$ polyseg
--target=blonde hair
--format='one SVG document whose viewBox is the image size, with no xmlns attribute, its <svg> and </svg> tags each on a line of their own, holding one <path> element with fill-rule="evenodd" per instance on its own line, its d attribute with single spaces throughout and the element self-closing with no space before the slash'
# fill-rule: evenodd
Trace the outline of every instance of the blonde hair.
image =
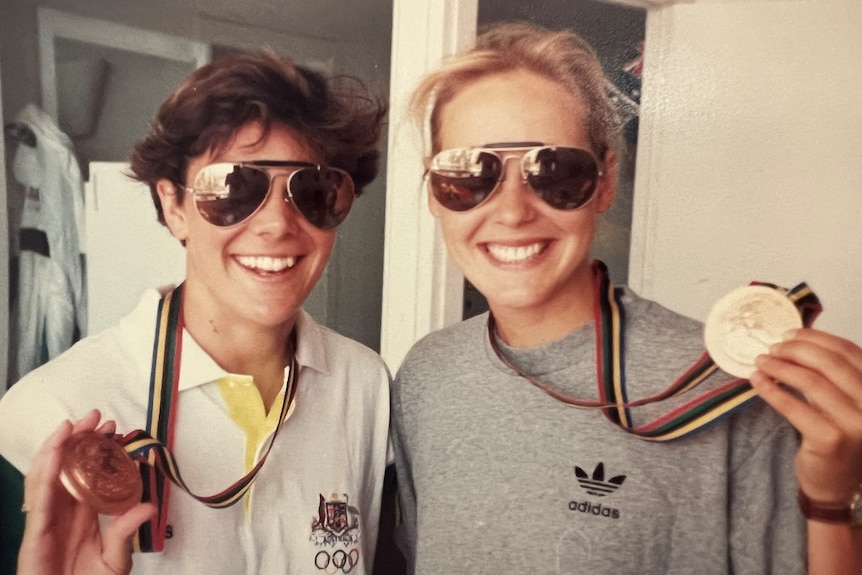
<svg viewBox="0 0 862 575">
<path fill-rule="evenodd" d="M 490 27 L 478 36 L 475 48 L 450 58 L 437 70 L 427 75 L 415 91 L 409 107 L 411 116 L 426 134 L 432 149 L 425 152 L 436 153 L 440 148 L 439 138 L 442 109 L 463 89 L 477 80 L 493 75 L 519 70 L 524 70 L 547 78 L 581 97 L 586 108 L 587 130 L 593 153 L 601 159 L 607 150 L 617 146 L 621 131 L 621 126 L 614 105 L 609 97 L 609 83 L 593 48 L 573 31 L 552 31 L 527 23 L 506 23 Z"/>
</svg>

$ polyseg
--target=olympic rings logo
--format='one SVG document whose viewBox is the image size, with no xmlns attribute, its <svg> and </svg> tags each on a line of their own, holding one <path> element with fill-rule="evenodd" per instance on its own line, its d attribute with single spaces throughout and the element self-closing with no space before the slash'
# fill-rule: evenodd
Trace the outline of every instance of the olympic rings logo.
<svg viewBox="0 0 862 575">
<path fill-rule="evenodd" d="M 319 551 L 315 556 L 314 563 L 317 569 L 324 571 L 328 574 L 334 574 L 340 571 L 346 574 L 351 572 L 358 563 L 359 559 L 359 550 L 355 548 L 347 552 L 343 550 L 336 550 L 330 555 L 329 551 L 323 550 Z"/>
</svg>

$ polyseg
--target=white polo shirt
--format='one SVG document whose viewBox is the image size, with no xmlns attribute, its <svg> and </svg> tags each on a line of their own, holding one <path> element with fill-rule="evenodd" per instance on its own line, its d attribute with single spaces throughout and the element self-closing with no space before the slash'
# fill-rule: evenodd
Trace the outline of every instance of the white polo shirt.
<svg viewBox="0 0 862 575">
<path fill-rule="evenodd" d="M 371 350 L 318 324 L 303 311 L 297 323 L 299 375 L 295 411 L 282 427 L 264 465 L 244 501 L 225 509 L 210 509 L 173 485 L 170 494 L 169 516 L 170 536 L 162 553 L 135 554 L 132 574 L 271 574 L 370 573 L 374 558 L 389 425 L 389 374 L 381 358 Z M 100 409 L 105 419 L 115 419 L 120 434 L 145 427 L 158 291 L 147 291 L 134 311 L 110 329 L 81 341 L 63 355 L 27 375 L 4 395 L 0 404 L 0 453 L 25 474 L 41 444 L 63 419 L 80 419 L 92 408 Z M 246 435 L 231 419 L 216 380 L 227 374 L 184 331 L 174 452 L 185 482 L 196 495 L 213 495 L 243 476 Z"/>
</svg>

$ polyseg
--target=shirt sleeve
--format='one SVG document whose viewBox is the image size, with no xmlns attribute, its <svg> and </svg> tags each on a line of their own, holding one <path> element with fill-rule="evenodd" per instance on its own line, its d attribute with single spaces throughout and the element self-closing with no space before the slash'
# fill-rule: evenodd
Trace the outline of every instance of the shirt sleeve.
<svg viewBox="0 0 862 575">
<path fill-rule="evenodd" d="M 794 457 L 799 447 L 798 434 L 783 418 L 762 401 L 744 410 L 732 423 L 734 436 L 729 461 L 731 480 L 729 498 L 729 550 L 732 572 L 793 575 L 804 575 L 807 571 L 807 524 L 796 503 L 797 484 L 793 468 Z"/>
</svg>

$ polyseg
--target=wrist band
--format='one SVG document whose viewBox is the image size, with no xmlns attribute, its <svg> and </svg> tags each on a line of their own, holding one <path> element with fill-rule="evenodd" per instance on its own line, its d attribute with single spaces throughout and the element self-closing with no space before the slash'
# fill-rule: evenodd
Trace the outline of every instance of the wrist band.
<svg viewBox="0 0 862 575">
<path fill-rule="evenodd" d="M 808 519 L 832 523 L 850 524 L 852 517 L 850 503 L 841 506 L 822 504 L 813 501 L 799 488 L 797 498 L 801 510 L 804 516 Z"/>
</svg>

